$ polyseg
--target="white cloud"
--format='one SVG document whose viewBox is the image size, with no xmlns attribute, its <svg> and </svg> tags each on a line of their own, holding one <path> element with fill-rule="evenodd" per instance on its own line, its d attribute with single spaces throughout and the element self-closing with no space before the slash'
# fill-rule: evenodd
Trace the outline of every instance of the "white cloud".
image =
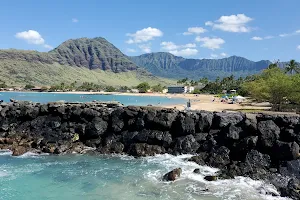
<svg viewBox="0 0 300 200">
<path fill-rule="evenodd" d="M 255 36 L 250 39 L 255 40 L 257 41 L 260 40 L 263 40 L 263 38 L 256 36 Z"/>
<path fill-rule="evenodd" d="M 197 54 L 198 52 L 198 50 L 197 49 L 187 48 L 186 49 L 174 50 L 169 52 L 177 56 L 192 56 Z"/>
<path fill-rule="evenodd" d="M 53 47 L 47 44 L 44 44 L 44 48 L 49 49 L 53 49 Z"/>
<path fill-rule="evenodd" d="M 199 36 L 197 36 L 195 40 L 198 42 L 203 42 L 203 44 L 201 46 L 206 48 L 214 50 L 215 49 L 220 49 L 222 44 L 226 43 L 225 42 L 222 38 L 217 38 L 203 37 L 203 38 Z"/>
<path fill-rule="evenodd" d="M 220 56 L 225 57 L 229 56 L 227 54 L 223 52 L 223 53 L 220 54 Z"/>
<path fill-rule="evenodd" d="M 168 50 L 166 51 L 175 50 L 179 48 L 180 47 L 172 42 L 163 42 L 159 45 L 161 45 L 163 50 Z"/>
<path fill-rule="evenodd" d="M 283 33 L 285 34 L 281 34 L 278 36 L 282 37 L 286 37 L 290 35 L 291 34 Z"/>
<path fill-rule="evenodd" d="M 147 43 L 149 44 L 142 44 L 138 46 L 144 53 L 151 53 L 151 43 Z"/>
<path fill-rule="evenodd" d="M 35 44 L 40 45 L 45 43 L 45 41 L 40 34 L 40 33 L 34 30 L 30 30 L 26 31 L 20 32 L 15 35 L 16 38 L 21 39 L 26 41 L 30 44 Z"/>
<path fill-rule="evenodd" d="M 217 58 L 219 56 L 216 54 L 211 54 L 211 56 L 210 54 L 211 58 Z"/>
<path fill-rule="evenodd" d="M 127 48 L 126 51 L 130 53 L 135 53 L 136 51 L 136 50 L 131 48 Z"/>
<path fill-rule="evenodd" d="M 72 22 L 75 23 L 79 22 L 79 20 L 75 18 L 74 19 L 73 17 Z"/>
<path fill-rule="evenodd" d="M 136 31 L 136 33 L 130 34 L 132 33 L 125 34 L 131 38 L 125 42 L 129 44 L 137 43 L 141 43 L 146 42 L 152 40 L 156 37 L 160 37 L 163 36 L 163 32 L 160 30 L 156 28 L 149 27 L 141 30 Z"/>
<path fill-rule="evenodd" d="M 258 41 L 262 40 L 271 39 L 275 37 L 273 36 L 267 36 L 263 37 L 255 36 L 250 39 Z"/>
<path fill-rule="evenodd" d="M 191 35 L 196 34 L 196 35 L 206 32 L 207 30 L 201 27 L 191 27 L 187 29 L 189 30 L 188 31 L 183 33 L 183 35 Z"/>
<path fill-rule="evenodd" d="M 175 43 L 171 42 L 165 42 L 165 41 L 160 44 L 161 45 L 163 50 L 169 51 L 185 48 L 195 48 L 196 46 L 197 45 L 193 43 L 189 43 L 184 45 L 176 45 Z"/>
<path fill-rule="evenodd" d="M 300 50 L 300 45 L 299 46 L 298 44 L 297 49 Z"/>
<path fill-rule="evenodd" d="M 297 30 L 291 33 L 287 33 L 279 34 L 279 37 L 285 37 L 292 36 L 300 34 L 300 30 Z"/>
<path fill-rule="evenodd" d="M 195 48 L 197 45 L 194 43 L 189 43 L 184 45 L 180 46 L 183 48 Z"/>
<path fill-rule="evenodd" d="M 15 35 L 16 38 L 21 39 L 25 41 L 30 44 L 41 45 L 45 48 L 49 49 L 53 49 L 53 47 L 45 43 L 45 41 L 39 32 L 38 32 L 34 30 L 27 30 L 29 31 L 25 31 L 17 33 Z"/>
<path fill-rule="evenodd" d="M 217 20 L 215 22 L 209 21 L 205 23 L 206 26 L 210 26 L 214 29 L 217 29 L 228 32 L 250 32 L 251 30 L 251 28 L 247 26 L 247 22 L 248 23 L 253 20 L 253 19 L 249 17 L 244 14 L 236 14 L 238 15 L 222 16 Z"/>
<path fill-rule="evenodd" d="M 264 39 L 271 39 L 275 37 L 273 36 L 268 36 L 264 37 Z"/>
</svg>

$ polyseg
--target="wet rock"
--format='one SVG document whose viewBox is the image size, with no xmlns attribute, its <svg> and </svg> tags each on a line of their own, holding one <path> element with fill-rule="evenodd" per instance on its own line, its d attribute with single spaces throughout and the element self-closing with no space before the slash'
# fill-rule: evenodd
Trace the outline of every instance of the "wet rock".
<svg viewBox="0 0 300 200">
<path fill-rule="evenodd" d="M 96 138 L 98 139 L 90 139 L 85 141 L 84 144 L 89 147 L 96 148 L 100 146 L 102 141 L 102 139 L 100 138 Z"/>
<path fill-rule="evenodd" d="M 245 163 L 249 164 L 252 167 L 258 167 L 269 168 L 271 163 L 271 159 L 269 155 L 260 153 L 256 150 L 251 150 L 248 154 L 247 152 Z"/>
<path fill-rule="evenodd" d="M 200 146 L 198 142 L 195 139 L 193 135 L 189 135 L 181 137 L 180 137 L 176 139 L 176 143 L 174 149 L 174 151 L 176 151 L 180 153 L 195 153 L 198 149 Z"/>
<path fill-rule="evenodd" d="M 205 176 L 204 179 L 208 181 L 215 181 L 219 178 L 216 176 Z"/>
<path fill-rule="evenodd" d="M 174 169 L 163 176 L 163 180 L 166 181 L 174 181 L 179 178 L 182 172 L 182 169 L 181 168 L 178 168 Z"/>
<path fill-rule="evenodd" d="M 293 178 L 289 181 L 286 191 L 286 196 L 287 196 L 295 200 L 299 200 L 300 198 L 300 180 L 298 179 Z"/>
<path fill-rule="evenodd" d="M 198 168 L 194 170 L 193 173 L 200 174 L 200 169 Z"/>
<path fill-rule="evenodd" d="M 199 165 L 205 165 L 206 163 L 206 159 L 208 158 L 209 154 L 205 152 L 201 152 L 196 155 L 198 156 L 192 156 L 192 157 L 188 159 L 188 161 L 197 163 Z"/>
<path fill-rule="evenodd" d="M 12 152 L 12 156 L 19 156 L 25 154 L 28 150 L 26 147 L 22 146 L 13 146 L 12 149 L 11 149 L 13 153 Z"/>
<path fill-rule="evenodd" d="M 164 147 L 163 147 L 156 145 L 149 145 L 145 143 L 133 143 L 135 144 L 131 144 L 129 150 L 128 149 L 128 154 L 134 156 L 138 157 L 147 156 L 153 156 L 157 154 L 161 154 L 166 152 L 165 151 Z"/>
<path fill-rule="evenodd" d="M 220 147 L 215 149 L 214 149 L 210 155 L 208 157 L 206 161 L 207 164 L 211 166 L 216 168 L 220 168 L 224 167 L 230 163 L 230 156 L 229 158 L 230 151 L 227 147 L 223 146 Z"/>
</svg>

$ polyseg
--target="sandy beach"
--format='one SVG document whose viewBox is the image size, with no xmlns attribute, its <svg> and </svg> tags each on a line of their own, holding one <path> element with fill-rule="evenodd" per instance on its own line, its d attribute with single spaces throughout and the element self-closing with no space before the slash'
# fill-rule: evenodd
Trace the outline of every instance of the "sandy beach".
<svg viewBox="0 0 300 200">
<path fill-rule="evenodd" d="M 191 101 L 191 110 L 198 110 L 215 111 L 220 112 L 224 110 L 250 110 L 248 109 L 255 110 L 265 110 L 270 108 L 271 107 L 253 106 L 246 106 L 239 104 L 229 104 L 225 102 L 221 102 L 219 98 L 209 94 L 179 94 L 157 93 L 131 93 L 109 92 L 95 92 L 75 91 L 70 91 L 66 92 L 50 92 L 53 93 L 61 94 L 62 93 L 67 94 L 71 94 L 94 95 L 117 95 L 140 96 L 157 96 L 169 98 L 181 98 L 186 99 L 186 102 Z M 154 105 L 156 106 L 168 108 L 175 108 L 180 110 L 184 110 L 188 104 L 184 103 L 186 104 L 181 104 L 167 105 L 163 104 L 159 105 Z M 215 99 L 215 101 L 212 100 Z M 5 91 L 0 91 L 3 92 Z"/>
<path fill-rule="evenodd" d="M 222 102 L 220 102 L 220 98 L 216 97 L 213 96 L 215 95 L 205 94 L 171 94 L 165 93 L 167 94 L 161 93 L 131 93 L 109 92 L 83 92 L 77 91 L 75 92 L 55 92 L 58 93 L 81 94 L 100 94 L 107 95 L 111 94 L 116 95 L 120 95 L 141 96 L 158 96 L 170 98 L 182 98 L 186 99 L 186 101 L 190 100 L 191 102 L 191 110 L 197 110 L 216 111 L 220 112 L 224 110 L 238 110 L 242 109 L 265 110 L 269 108 L 270 107 L 252 106 L 245 106 L 238 104 L 230 104 Z M 186 106 L 186 104 L 185 104 L 163 105 L 162 103 L 161 107 L 171 108 L 175 108 L 180 110 L 184 110 Z M 214 103 L 213 99 L 215 99 Z"/>
</svg>

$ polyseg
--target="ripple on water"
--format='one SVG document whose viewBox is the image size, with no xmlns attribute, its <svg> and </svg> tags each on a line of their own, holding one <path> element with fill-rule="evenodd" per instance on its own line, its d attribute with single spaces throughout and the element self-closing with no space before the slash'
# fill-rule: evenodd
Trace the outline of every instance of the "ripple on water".
<svg viewBox="0 0 300 200">
<path fill-rule="evenodd" d="M 84 199 L 90 200 L 99 199 L 112 199 L 119 200 L 123 199 L 142 200 L 215 200 L 239 200 L 243 199 L 248 200 L 281 200 L 286 198 L 274 197 L 265 194 L 269 191 L 276 192 L 274 187 L 261 181 L 255 181 L 249 178 L 241 177 L 237 177 L 232 180 L 220 180 L 213 182 L 204 181 L 204 176 L 214 174 L 217 169 L 204 166 L 200 166 L 195 163 L 186 161 L 191 155 L 172 156 L 167 154 L 137 159 L 127 156 L 102 156 L 98 157 L 88 156 L 44 156 L 28 155 L 22 158 L 13 158 L 7 154 L 4 156 L 0 156 L 0 163 L 4 163 L 0 168 L 0 199 L 5 197 L 5 200 L 22 199 L 22 195 L 26 193 L 29 199 L 65 199 L 79 200 Z M 180 166 L 183 170 L 181 178 L 174 182 L 162 182 L 161 177 L 169 171 Z M 192 172 L 195 168 L 199 168 L 201 173 L 196 175 Z"/>
</svg>

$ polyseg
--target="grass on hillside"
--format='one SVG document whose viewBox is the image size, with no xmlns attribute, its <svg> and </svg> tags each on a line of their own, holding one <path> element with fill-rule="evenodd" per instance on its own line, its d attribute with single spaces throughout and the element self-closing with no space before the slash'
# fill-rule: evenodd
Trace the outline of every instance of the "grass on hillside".
<svg viewBox="0 0 300 200">
<path fill-rule="evenodd" d="M 110 71 L 96 70 L 90 70 L 86 68 L 74 67 L 65 65 L 61 65 L 57 63 L 52 64 L 48 64 L 37 62 L 31 62 L 16 60 L 4 60 L 6 59 L 0 61 L 0 80 L 4 81 L 8 85 L 12 85 L 19 86 L 27 84 L 32 84 L 37 86 L 48 85 L 52 85 L 59 84 L 62 82 L 69 84 L 75 81 L 79 83 L 86 82 L 91 82 L 96 84 L 116 86 L 135 86 L 142 82 L 148 82 L 151 86 L 159 83 L 163 85 L 172 85 L 177 81 L 168 79 L 151 76 L 146 74 L 138 73 L 137 71 L 133 71 L 118 73 L 114 73 Z"/>
</svg>

